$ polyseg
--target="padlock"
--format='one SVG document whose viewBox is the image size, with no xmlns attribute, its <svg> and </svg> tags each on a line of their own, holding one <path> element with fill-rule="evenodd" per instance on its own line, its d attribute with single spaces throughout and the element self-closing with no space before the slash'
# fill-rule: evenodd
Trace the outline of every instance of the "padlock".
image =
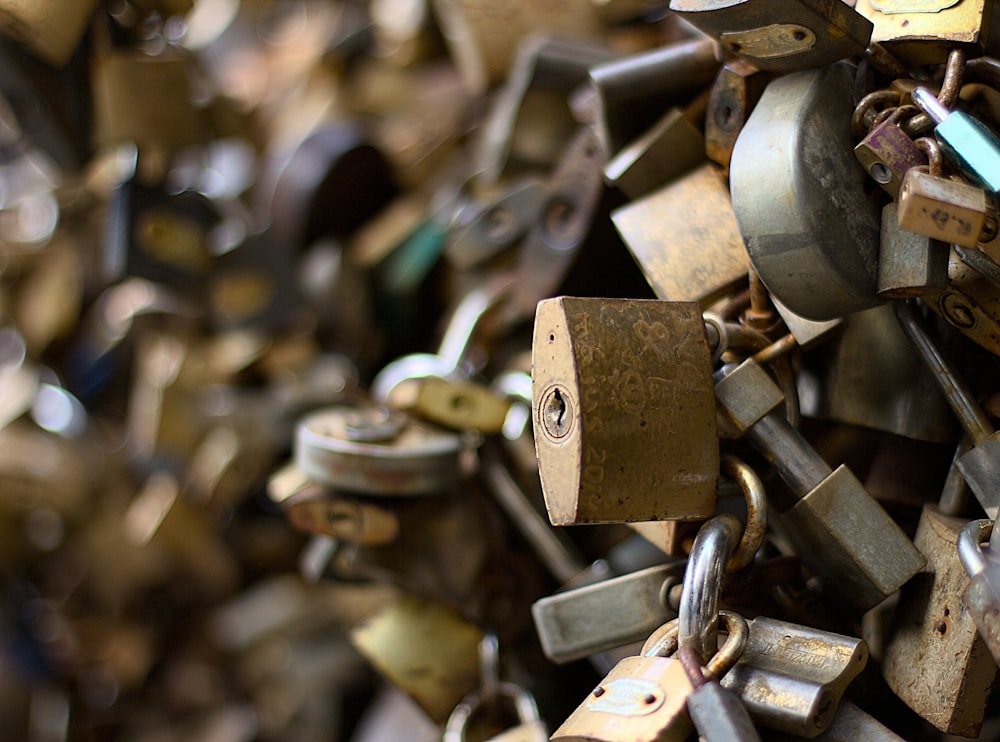
<svg viewBox="0 0 1000 742">
<path fill-rule="evenodd" d="M 936 153 L 932 140 L 922 139 L 917 142 L 928 150 L 930 162 L 930 167 L 919 166 L 912 168 L 905 174 L 899 193 L 897 220 L 900 229 L 952 244 L 973 247 L 978 243 L 986 221 L 987 211 L 987 197 L 984 190 L 955 179 L 942 177 L 940 155 Z"/>
<path fill-rule="evenodd" d="M 798 500 L 780 519 L 789 525 L 788 536 L 797 546 L 796 551 L 809 568 L 861 612 L 883 601 L 921 569 L 926 561 L 901 530 L 851 472 L 843 465 L 832 471 L 800 433 L 777 411 L 784 398 L 780 389 L 754 360 L 749 359 L 734 370 L 724 369 L 717 373 L 716 396 L 722 411 L 736 427 L 772 464 Z M 877 554 L 872 548 L 873 543 L 880 545 Z"/>
<path fill-rule="evenodd" d="M 890 203 L 883 208 L 878 264 L 878 277 L 877 292 L 880 297 L 898 299 L 918 297 L 924 294 L 943 290 L 948 285 L 948 266 L 950 249 L 948 243 L 934 238 L 902 229 L 899 225 L 898 204 Z"/>
<path fill-rule="evenodd" d="M 984 53 L 988 38 L 993 4 L 984 0 L 966 0 L 957 3 L 952 0 L 857 0 L 855 9 L 874 24 L 870 42 L 881 46 L 907 66 L 920 66 L 944 62 L 949 52 L 956 48 L 963 48 L 970 56 L 978 56 Z"/>
<path fill-rule="evenodd" d="M 792 311 L 811 320 L 828 320 L 879 304 L 876 291 L 880 212 L 865 192 L 866 173 L 853 154 L 851 86 L 853 72 L 843 64 L 779 77 L 768 86 L 737 140 L 730 167 L 732 203 L 751 263 L 770 292 Z"/>
<path fill-rule="evenodd" d="M 810 0 L 782 0 L 778 3 L 761 0 L 671 0 L 670 9 L 699 29 L 718 39 L 725 49 L 746 58 L 761 69 L 784 72 L 822 66 L 863 53 L 869 43 L 873 28 L 871 22 L 845 3 Z"/>
<path fill-rule="evenodd" d="M 701 659 L 694 650 L 688 647 L 681 647 L 678 651 L 678 658 L 684 668 L 693 687 L 692 691 L 687 700 L 688 711 L 700 740 L 707 742 L 728 742 L 732 740 L 739 740 L 747 742 L 760 742 L 760 737 L 751 720 L 746 708 L 737 696 L 720 685 L 717 678 L 707 676 L 701 665 Z"/>
<path fill-rule="evenodd" d="M 993 520 L 970 521 L 958 535 L 957 547 L 959 558 L 970 580 L 961 596 L 961 603 L 971 616 L 979 633 L 996 663 L 1000 664 L 1000 584 L 1000 563 L 993 545 Z M 988 539 L 991 544 L 984 550 L 981 544 Z"/>
<path fill-rule="evenodd" d="M 589 38 L 596 36 L 600 26 L 593 6 L 586 0 L 577 0 L 550 6 L 524 2 L 513 3 L 464 0 L 434 0 L 433 6 L 453 59 L 467 87 L 476 94 L 484 93 L 491 83 L 501 80 L 507 74 L 520 44 L 534 32 L 557 32 L 566 37 Z"/>
<path fill-rule="evenodd" d="M 975 396 L 938 348 L 920 322 L 913 309 L 902 303 L 897 303 L 896 311 L 901 327 L 916 349 L 944 393 L 947 401 L 972 442 L 974 448 L 956 458 L 955 465 L 962 474 L 980 504 L 991 518 L 995 518 L 1000 508 L 1000 431 L 994 431 L 993 425 L 980 406 L 976 403 Z"/>
<path fill-rule="evenodd" d="M 171 152 L 200 143 L 206 134 L 206 122 L 194 104 L 190 72 L 191 60 L 175 50 L 154 56 L 136 51 L 105 49 L 97 53 L 93 69 L 94 102 L 96 121 L 95 139 L 99 147 L 133 141 L 141 152 Z"/>
<path fill-rule="evenodd" d="M 703 38 L 668 45 L 652 50 L 620 58 L 591 67 L 589 74 L 591 84 L 596 93 L 596 131 L 603 151 L 609 157 L 619 152 L 661 117 L 665 108 L 675 105 L 707 85 L 715 76 L 718 69 L 713 42 Z"/>
<path fill-rule="evenodd" d="M 453 430 L 473 430 L 486 434 L 497 434 L 501 432 L 511 403 L 495 394 L 486 386 L 472 382 L 463 382 L 435 377 L 429 377 L 419 381 L 413 412 L 429 421 Z"/>
<path fill-rule="evenodd" d="M 716 166 L 706 163 L 683 177 L 638 200 L 612 212 L 612 221 L 658 298 L 669 301 L 696 301 L 706 307 L 729 292 L 746 278 L 749 264 L 724 177 Z"/>
<path fill-rule="evenodd" d="M 926 88 L 918 87 L 911 94 L 914 103 L 932 118 L 935 124 L 934 133 L 946 157 L 967 177 L 993 195 L 1000 193 L 1000 140 L 983 124 L 973 117 L 960 111 L 950 111 Z"/>
<path fill-rule="evenodd" d="M 536 601 L 531 608 L 533 620 L 545 656 L 559 665 L 599 652 L 641 640 L 666 621 L 676 617 L 664 600 L 665 590 L 681 582 L 685 561 L 675 561 L 669 564 L 656 566 L 589 585 L 562 591 Z"/>
<path fill-rule="evenodd" d="M 705 147 L 707 158 L 724 168 L 728 168 L 738 136 L 771 79 L 771 75 L 758 69 L 747 61 L 738 59 L 726 63 L 719 72 L 711 90 L 705 120 Z"/>
<path fill-rule="evenodd" d="M 534 224 L 523 241 L 518 256 L 515 281 L 501 311 L 501 319 L 504 327 L 512 327 L 533 315 L 538 302 L 553 295 L 563 282 L 590 231 L 604 186 L 601 169 L 601 156 L 598 142 L 589 127 L 581 127 L 563 151 L 558 164 L 549 176 L 544 204 Z"/>
<path fill-rule="evenodd" d="M 0 5 L 0 27 L 9 35 L 22 42 L 37 55 L 55 67 L 61 67 L 67 63 L 85 35 L 89 22 L 99 0 L 47 0 L 41 3 L 34 0 L 4 0 Z"/>
<path fill-rule="evenodd" d="M 874 717 L 860 708 L 847 698 L 842 698 L 832 722 L 822 733 L 812 738 L 817 742 L 857 742 L 861 740 L 868 742 L 907 742 L 904 738 L 899 736 Z M 768 739 L 772 742 L 802 742 L 803 736 L 778 733 L 774 733 Z"/>
<path fill-rule="evenodd" d="M 519 49 L 505 82 L 496 96 L 482 127 L 475 154 L 476 183 L 493 184 L 501 181 L 503 175 L 526 165 L 549 168 L 554 165 L 559 151 L 577 128 L 578 122 L 573 116 L 568 102 L 573 90 L 586 83 L 589 67 L 609 61 L 615 57 L 612 51 L 594 40 L 554 37 L 540 35 L 526 39 Z"/>
<path fill-rule="evenodd" d="M 850 315 L 844 320 L 841 334 L 804 359 L 804 367 L 815 373 L 818 383 L 813 404 L 803 406 L 803 415 L 862 426 L 917 440 L 951 444 L 954 439 L 955 427 L 950 409 L 932 375 L 914 355 L 909 342 L 901 330 L 891 306 L 886 305 Z M 867 362 L 876 353 L 881 361 L 876 365 Z"/>
<path fill-rule="evenodd" d="M 656 740 L 660 742 L 684 742 L 692 730 L 691 720 L 686 711 L 686 702 L 693 688 L 679 660 L 663 655 L 677 645 L 677 639 L 671 635 L 671 629 L 676 630 L 676 623 L 666 625 L 652 634 L 645 644 L 641 655 L 627 658 L 618 663 L 588 697 L 552 735 L 552 742 L 624 742 L 636 740 Z M 720 676 L 729 670 L 741 653 L 747 638 L 745 619 L 724 611 L 721 617 L 729 634 L 726 641 L 709 663 L 712 672 Z"/>
<path fill-rule="evenodd" d="M 389 543 L 395 539 L 399 531 L 399 519 L 393 511 L 354 499 L 343 497 L 327 498 L 320 488 L 317 498 L 299 496 L 284 504 L 285 515 L 292 527 L 307 533 L 327 535 L 346 542 L 369 546 Z"/>
<path fill-rule="evenodd" d="M 212 252 L 209 235 L 220 222 L 220 216 L 214 204 L 206 196 L 194 191 L 169 194 L 165 188 L 142 185 L 134 174 L 116 186 L 109 204 L 103 265 L 107 279 L 118 280 L 125 276 L 142 278 L 161 283 L 184 297 L 202 297 L 211 270 L 217 260 Z"/>
<path fill-rule="evenodd" d="M 875 124 L 854 149 L 855 156 L 875 182 L 893 198 L 897 197 L 905 174 L 908 170 L 926 163 L 926 159 L 912 138 L 900 128 L 900 119 L 907 110 L 901 106 L 893 111 L 881 121 Z"/>
<path fill-rule="evenodd" d="M 942 732 L 972 737 L 978 736 L 997 672 L 997 668 L 969 613 L 959 599 L 969 579 L 958 558 L 957 541 L 966 521 L 942 515 L 934 505 L 924 505 L 914 541 L 927 560 L 927 567 L 901 589 L 900 599 L 882 661 L 882 673 L 890 687 L 907 705 Z"/>
<path fill-rule="evenodd" d="M 368 404 L 355 407 L 331 407 L 308 414 L 297 425 L 295 439 L 295 462 L 308 477 L 327 486 L 378 495 L 403 496 L 418 496 L 446 491 L 461 478 L 459 457 L 464 445 L 459 435 L 428 426 L 401 412 Z"/>
<path fill-rule="evenodd" d="M 497 197 L 484 204 L 475 203 L 465 207 L 459 213 L 449 232 L 448 241 L 444 249 L 446 260 L 460 270 L 467 270 L 485 263 L 511 246 L 524 235 L 537 216 L 543 204 L 544 186 L 537 179 L 528 179 L 505 190 Z"/>
<path fill-rule="evenodd" d="M 867 645 L 860 639 L 761 616 L 750 621 L 748 642 L 744 652 L 734 667 L 720 679 L 722 686 L 735 693 L 747 707 L 752 718 L 761 726 L 814 738 L 830 725 L 841 697 L 852 680 L 864 669 L 869 655 Z"/>
<path fill-rule="evenodd" d="M 406 693 L 436 722 L 443 723 L 462 699 L 474 690 L 478 679 L 478 649 L 484 635 L 478 628 L 441 603 L 425 599 L 402 596 L 349 633 L 351 643 L 385 678 Z"/>
<path fill-rule="evenodd" d="M 711 362 L 700 309 L 693 303 L 560 297 L 538 303 L 533 340 L 533 423 L 541 479 L 550 521 L 555 525 L 671 519 L 690 520 L 708 517 L 714 512 L 718 457 L 714 407 L 708 397 Z"/>
<path fill-rule="evenodd" d="M 705 160 L 705 140 L 699 128 L 678 108 L 671 108 L 645 132 L 611 157 L 603 169 L 606 184 L 616 187 L 632 200 L 640 199 L 661 186 L 683 175 Z"/>
</svg>

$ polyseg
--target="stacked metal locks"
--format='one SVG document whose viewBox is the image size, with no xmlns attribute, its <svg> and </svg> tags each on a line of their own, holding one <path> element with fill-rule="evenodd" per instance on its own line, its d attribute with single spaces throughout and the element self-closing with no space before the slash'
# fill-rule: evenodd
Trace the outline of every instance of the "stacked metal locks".
<svg viewBox="0 0 1000 742">
<path fill-rule="evenodd" d="M 992 692 L 1000 656 L 1000 537 L 992 529 L 1000 503 L 998 360 L 1000 353 L 1000 144 L 1000 35 L 987 0 L 562 0 L 558 3 L 143 0 L 0 0 L 0 157 L 0 320 L 0 525 L 3 529 L 0 714 L 13 739 L 258 740 L 320 739 L 379 740 L 917 740 L 1000 735 Z"/>
</svg>

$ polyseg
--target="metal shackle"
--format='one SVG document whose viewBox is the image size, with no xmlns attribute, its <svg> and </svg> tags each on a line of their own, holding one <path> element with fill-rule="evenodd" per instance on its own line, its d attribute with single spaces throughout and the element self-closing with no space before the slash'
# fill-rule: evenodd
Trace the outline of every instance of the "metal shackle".
<svg viewBox="0 0 1000 742">
<path fill-rule="evenodd" d="M 720 601 L 726 566 L 740 539 L 742 529 L 738 520 L 730 514 L 721 514 L 713 517 L 702 525 L 695 538 L 685 571 L 678 614 L 678 641 L 680 646 L 691 646 L 705 661 L 713 654 L 717 645 L 717 629 Z"/>
<path fill-rule="evenodd" d="M 726 640 L 711 655 L 707 663 L 702 666 L 706 679 L 718 679 L 727 673 L 741 657 L 746 647 L 749 637 L 749 625 L 741 615 L 730 611 L 720 611 L 717 617 L 722 623 L 727 634 Z M 679 619 L 673 619 L 652 633 L 642 647 L 641 656 L 670 656 L 679 649 L 678 642 Z"/>
</svg>

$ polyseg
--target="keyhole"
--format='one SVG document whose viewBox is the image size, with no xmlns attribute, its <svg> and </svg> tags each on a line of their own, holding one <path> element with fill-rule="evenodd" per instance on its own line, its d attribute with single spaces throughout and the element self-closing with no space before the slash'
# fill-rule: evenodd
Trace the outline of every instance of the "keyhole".
<svg viewBox="0 0 1000 742">
<path fill-rule="evenodd" d="M 547 436 L 554 439 L 564 438 L 569 432 L 572 424 L 573 413 L 570 398 L 557 386 L 551 388 L 545 395 L 540 406 L 540 415 L 543 429 Z"/>
</svg>

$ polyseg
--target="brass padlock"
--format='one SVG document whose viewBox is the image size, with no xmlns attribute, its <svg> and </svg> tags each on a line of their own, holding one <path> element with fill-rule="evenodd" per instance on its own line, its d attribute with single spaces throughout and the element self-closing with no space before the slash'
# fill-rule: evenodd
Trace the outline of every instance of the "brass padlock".
<svg viewBox="0 0 1000 742">
<path fill-rule="evenodd" d="M 436 722 L 443 723 L 464 697 L 474 690 L 478 677 L 478 649 L 483 637 L 482 631 L 442 604 L 434 601 L 403 596 L 350 632 L 350 640 L 357 650 L 370 661 L 385 678 L 413 698 L 422 709 Z"/>
<path fill-rule="evenodd" d="M 194 104 L 189 66 L 192 62 L 178 52 L 153 56 L 136 51 L 112 49 L 98 52 L 94 64 L 93 78 L 96 124 L 95 138 L 99 146 L 133 142 L 143 151 L 170 152 L 198 143 L 206 135 L 205 122 Z"/>
<path fill-rule="evenodd" d="M 727 50 L 748 59 L 761 69 L 784 72 L 822 66 L 863 53 L 868 45 L 872 32 L 872 23 L 845 2 L 817 2 L 813 0 L 671 0 L 670 8 L 704 32 L 718 39 Z"/>
<path fill-rule="evenodd" d="M 927 559 L 927 566 L 902 588 L 899 602 L 882 661 L 882 673 L 890 687 L 907 705 L 944 733 L 978 737 L 998 668 L 967 610 L 959 598 L 968 583 L 968 577 L 958 557 L 957 542 L 966 521 L 942 515 L 934 505 L 924 505 L 914 542 Z"/>
<path fill-rule="evenodd" d="M 919 166 L 907 171 L 900 186 L 897 217 L 898 225 L 902 229 L 949 243 L 974 248 L 979 241 L 986 221 L 987 211 L 987 197 L 984 190 L 956 179 L 943 177 L 940 149 L 934 140 L 923 138 L 917 142 L 928 152 L 930 163 L 929 167 Z"/>
<path fill-rule="evenodd" d="M 657 296 L 662 300 L 699 302 L 705 307 L 725 295 L 747 277 L 749 262 L 733 209 L 725 177 L 715 165 L 707 163 L 643 198 L 613 211 L 611 220 Z"/>
<path fill-rule="evenodd" d="M 632 742 L 636 740 L 655 740 L 659 742 L 684 742 L 694 728 L 686 711 L 687 696 L 695 689 L 680 661 L 667 655 L 676 645 L 676 620 L 655 631 L 647 641 L 640 655 L 626 658 L 617 664 L 588 697 L 552 735 L 551 742 Z M 708 670 L 717 677 L 724 675 L 736 661 L 746 645 L 748 631 L 746 621 L 735 614 L 724 612 L 719 615 L 729 633 L 725 642 L 708 664 Z"/>
<path fill-rule="evenodd" d="M 70 58 L 82 39 L 99 0 L 1 0 L 0 5 L 0 27 L 8 34 L 21 41 L 37 55 L 55 67 L 62 67 Z"/>
<path fill-rule="evenodd" d="M 671 519 L 689 520 L 707 518 L 714 512 L 719 460 L 715 413 L 710 384 L 711 362 L 700 309 L 694 303 L 560 297 L 538 303 L 533 338 L 533 420 L 539 469 L 550 520 L 555 525 Z"/>
<path fill-rule="evenodd" d="M 705 139 L 698 127 L 679 108 L 672 108 L 642 135 L 628 144 L 613 156 L 604 167 L 605 182 L 616 187 L 631 199 L 638 199 L 687 172 L 705 160 Z"/>
<path fill-rule="evenodd" d="M 855 9 L 874 24 L 870 42 L 880 45 L 907 66 L 920 66 L 944 62 L 950 51 L 962 47 L 970 57 L 982 55 L 988 41 L 993 4 L 987 0 L 891 0 L 857 0 Z"/>
</svg>

